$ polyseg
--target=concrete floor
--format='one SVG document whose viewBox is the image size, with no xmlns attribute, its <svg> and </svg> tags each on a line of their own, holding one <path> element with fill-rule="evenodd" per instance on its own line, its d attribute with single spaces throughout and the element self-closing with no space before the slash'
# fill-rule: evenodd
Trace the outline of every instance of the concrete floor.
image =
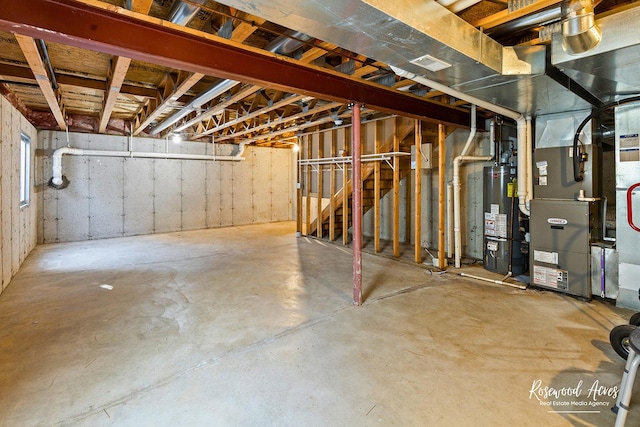
<svg viewBox="0 0 640 427">
<path fill-rule="evenodd" d="M 370 254 L 364 254 L 364 306 L 351 305 L 351 252 L 341 246 L 295 236 L 294 223 L 283 223 L 42 246 L 36 248 L 0 299 L 0 426 L 64 425 L 97 426 L 198 426 L 202 425 L 277 426 L 613 426 L 612 397 L 589 394 L 594 384 L 605 392 L 618 385 L 624 364 L 607 343 L 609 330 L 632 314 L 601 302 L 586 303 L 550 292 L 526 291 L 460 277 L 452 273 L 437 275 L 422 267 Z M 542 397 L 533 391 L 546 388 L 579 390 L 579 396 Z M 640 425 L 640 408 L 632 408 L 627 426 Z"/>
</svg>

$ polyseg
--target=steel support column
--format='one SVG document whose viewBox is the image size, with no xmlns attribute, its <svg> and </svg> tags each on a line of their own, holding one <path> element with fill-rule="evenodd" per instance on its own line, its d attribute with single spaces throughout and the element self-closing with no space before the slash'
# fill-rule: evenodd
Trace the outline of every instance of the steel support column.
<svg viewBox="0 0 640 427">
<path fill-rule="evenodd" d="M 354 304 L 358 306 L 362 304 L 362 187 L 361 164 L 361 104 L 355 103 L 352 107 L 352 190 L 352 226 L 353 242 L 352 246 L 353 252 L 353 294 Z"/>
</svg>

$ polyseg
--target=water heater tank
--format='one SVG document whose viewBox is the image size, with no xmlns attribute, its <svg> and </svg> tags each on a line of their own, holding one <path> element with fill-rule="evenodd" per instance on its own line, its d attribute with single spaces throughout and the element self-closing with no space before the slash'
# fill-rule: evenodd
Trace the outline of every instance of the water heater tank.
<svg viewBox="0 0 640 427">
<path fill-rule="evenodd" d="M 514 277 L 524 273 L 525 258 L 521 251 L 521 234 L 519 230 L 519 215 L 517 193 L 517 175 L 515 166 L 505 165 L 485 167 L 483 174 L 483 201 L 484 221 L 483 234 L 484 238 L 483 259 L 484 268 L 490 271 L 505 274 L 511 272 Z"/>
</svg>

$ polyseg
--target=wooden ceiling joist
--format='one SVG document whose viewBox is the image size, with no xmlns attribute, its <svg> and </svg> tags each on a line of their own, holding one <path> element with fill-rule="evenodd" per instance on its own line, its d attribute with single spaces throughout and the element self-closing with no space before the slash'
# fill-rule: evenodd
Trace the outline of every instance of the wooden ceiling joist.
<svg viewBox="0 0 640 427">
<path fill-rule="evenodd" d="M 106 88 L 104 105 L 100 114 L 99 129 L 99 133 L 104 133 L 106 129 L 111 114 L 115 105 L 131 61 L 131 59 L 120 56 L 121 57 L 115 57 L 114 60 Z"/>
<path fill-rule="evenodd" d="M 64 109 L 61 102 L 61 97 L 58 91 L 53 89 L 51 81 L 46 71 L 45 66 L 37 47 L 36 42 L 33 38 L 24 35 L 14 34 L 27 61 L 46 100 L 49 107 L 55 118 L 57 123 L 61 130 L 66 130 L 67 127 L 65 119 Z"/>
<path fill-rule="evenodd" d="M 172 68 L 212 75 L 276 89 L 343 103 L 351 101 L 365 104 L 369 108 L 383 112 L 389 112 L 429 121 L 443 122 L 456 126 L 467 127 L 470 113 L 405 94 L 332 71 L 304 64 L 294 60 L 286 60 L 274 54 L 208 35 L 189 29 L 161 23 L 154 19 L 122 10 L 115 11 L 99 3 L 70 0 L 32 0 L 30 9 L 37 8 L 40 13 L 34 14 L 25 9 L 22 0 L 3 0 L 3 13 L 0 19 L 0 30 L 15 32 L 34 37 L 45 37 L 51 41 L 110 54 L 123 56 Z"/>
</svg>

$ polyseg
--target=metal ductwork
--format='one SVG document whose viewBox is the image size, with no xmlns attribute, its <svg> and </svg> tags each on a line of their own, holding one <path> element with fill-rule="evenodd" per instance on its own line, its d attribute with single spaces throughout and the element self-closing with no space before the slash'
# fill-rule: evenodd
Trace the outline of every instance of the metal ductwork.
<svg viewBox="0 0 640 427">
<path fill-rule="evenodd" d="M 189 2 L 185 2 L 178 0 L 176 0 L 166 20 L 179 25 L 187 25 L 196 15 L 201 9 L 198 5 L 205 5 L 208 0 L 190 0 Z"/>
<path fill-rule="evenodd" d="M 177 111 L 155 127 L 150 132 L 151 135 L 156 135 L 165 130 L 192 112 L 198 110 L 203 105 L 209 102 L 239 84 L 240 82 L 233 80 L 221 80 L 208 88 L 191 101 L 188 105 Z M 265 50 L 279 54 L 290 55 L 300 48 L 307 41 L 312 38 L 301 32 L 291 32 L 285 36 L 280 36 L 270 43 Z"/>
<path fill-rule="evenodd" d="M 579 54 L 593 49 L 602 40 L 602 33 L 595 21 L 594 8 L 592 0 L 569 0 L 562 2 L 561 6 L 562 26 L 563 46 L 568 53 L 573 54 Z"/>
</svg>

